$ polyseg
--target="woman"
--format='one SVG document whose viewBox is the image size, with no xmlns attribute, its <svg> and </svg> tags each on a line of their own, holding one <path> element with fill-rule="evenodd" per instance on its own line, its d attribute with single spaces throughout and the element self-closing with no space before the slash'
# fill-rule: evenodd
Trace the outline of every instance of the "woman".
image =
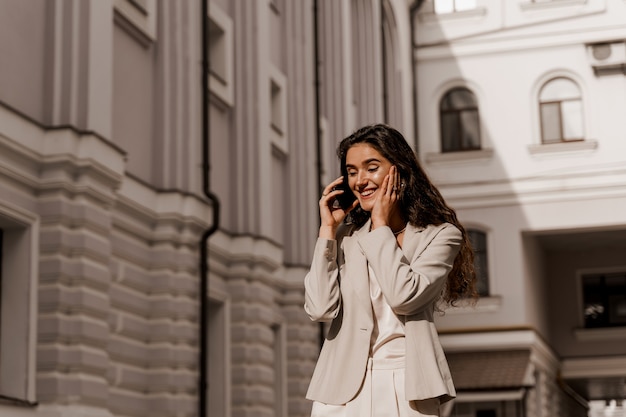
<svg viewBox="0 0 626 417">
<path fill-rule="evenodd" d="M 421 168 L 414 153 L 400 133 L 389 126 L 379 124 L 363 127 L 342 141 L 338 148 L 342 176 L 327 185 L 319 202 L 321 222 L 311 268 L 305 278 L 305 311 L 313 321 L 332 321 L 306 396 L 313 401 L 312 417 L 331 416 L 356 417 L 381 416 L 438 416 L 440 404 L 453 398 L 455 393 L 449 370 L 433 321 L 433 316 L 440 300 L 450 305 L 459 299 L 475 297 L 475 274 L 473 268 L 473 253 L 466 233 L 456 216 Z"/>
</svg>

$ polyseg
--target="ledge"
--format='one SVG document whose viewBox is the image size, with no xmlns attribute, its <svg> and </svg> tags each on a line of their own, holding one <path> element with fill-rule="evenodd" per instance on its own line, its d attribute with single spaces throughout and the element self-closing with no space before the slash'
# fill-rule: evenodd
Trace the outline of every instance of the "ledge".
<svg viewBox="0 0 626 417">
<path fill-rule="evenodd" d="M 502 303 L 502 296 L 489 296 L 479 298 L 475 306 L 469 305 L 461 304 L 455 307 L 450 307 L 444 310 L 446 315 L 466 314 L 477 313 L 491 313 L 499 311 L 501 307 Z"/>
<path fill-rule="evenodd" d="M 424 22 L 435 22 L 445 20 L 460 20 L 485 16 L 487 13 L 487 9 L 484 7 L 479 7 L 469 10 L 459 11 L 447 13 L 442 13 L 438 14 L 433 11 L 424 12 L 418 14 L 419 21 Z"/>
<path fill-rule="evenodd" d="M 567 141 L 555 143 L 543 144 L 535 144 L 527 146 L 531 154 L 539 154 L 556 153 L 571 152 L 588 151 L 595 150 L 598 146 L 598 142 L 595 140 L 584 140 L 580 141 Z"/>
<path fill-rule="evenodd" d="M 553 1 L 533 2 L 528 2 L 520 3 L 521 10 L 526 11 L 546 9 L 560 7 L 582 5 L 586 4 L 588 0 L 551 0 Z"/>
<path fill-rule="evenodd" d="M 626 341 L 626 327 L 612 327 L 608 328 L 595 328 L 591 329 L 587 328 L 574 329 L 574 335 L 577 341 L 586 342 L 609 341 Z"/>
<path fill-rule="evenodd" d="M 440 153 L 428 153 L 425 158 L 427 163 L 461 162 L 474 161 L 484 161 L 492 158 L 494 153 L 493 149 L 483 149 L 479 150 Z"/>
</svg>

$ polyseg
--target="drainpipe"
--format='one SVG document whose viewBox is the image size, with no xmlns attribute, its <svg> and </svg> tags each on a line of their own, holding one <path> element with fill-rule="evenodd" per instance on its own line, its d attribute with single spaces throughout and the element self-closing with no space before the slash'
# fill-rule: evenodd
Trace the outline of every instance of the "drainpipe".
<svg viewBox="0 0 626 417">
<path fill-rule="evenodd" d="M 388 96 L 388 91 L 389 87 L 387 81 L 388 81 L 387 64 L 387 52 L 385 40 L 385 11 L 383 2 L 386 0 L 382 0 L 379 5 L 380 11 L 380 29 L 381 51 L 382 73 L 382 88 L 383 110 L 383 120 L 385 123 L 389 123 Z"/>
<path fill-rule="evenodd" d="M 203 193 L 210 202 L 213 208 L 213 217 L 211 226 L 203 233 L 200 242 L 200 251 L 199 268 L 200 272 L 199 299 L 199 371 L 198 394 L 198 417 L 206 417 L 208 413 L 207 395 L 208 383 L 208 300 L 208 277 L 209 273 L 208 260 L 208 238 L 218 230 L 220 217 L 220 203 L 218 198 L 210 189 L 210 161 L 209 124 L 209 90 L 208 81 L 209 65 L 208 42 L 208 0 L 200 0 L 201 6 L 201 44 L 202 70 L 201 74 L 202 80 L 202 128 L 201 135 L 203 156 L 202 161 Z"/>
<path fill-rule="evenodd" d="M 313 0 L 313 28 L 314 32 L 313 37 L 314 49 L 314 89 L 315 111 L 316 141 L 316 162 L 318 185 L 318 199 L 320 199 L 324 186 L 322 182 L 322 172 L 323 168 L 322 157 L 322 145 L 320 117 L 320 87 L 319 68 L 320 64 L 319 55 L 319 39 L 318 0 Z M 320 322 L 319 325 L 319 344 L 321 349 L 325 337 L 324 324 Z"/>
<path fill-rule="evenodd" d="M 416 154 L 419 154 L 418 127 L 419 126 L 418 119 L 418 110 L 417 87 L 417 68 L 415 56 L 415 45 L 414 41 L 416 28 L 415 27 L 415 16 L 421 5 L 424 0 L 415 0 L 410 7 L 410 29 L 411 41 L 410 43 L 411 47 L 410 51 L 411 57 L 412 77 L 413 85 L 413 94 L 412 94 L 414 110 L 414 145 Z"/>
</svg>

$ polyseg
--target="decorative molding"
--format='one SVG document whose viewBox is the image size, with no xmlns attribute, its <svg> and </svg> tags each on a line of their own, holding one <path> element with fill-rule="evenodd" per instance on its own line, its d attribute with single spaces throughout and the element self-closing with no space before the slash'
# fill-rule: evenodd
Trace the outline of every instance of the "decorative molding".
<svg viewBox="0 0 626 417">
<path fill-rule="evenodd" d="M 592 151 L 598 148 L 598 141 L 594 140 L 583 140 L 581 141 L 565 141 L 556 143 L 536 144 L 528 145 L 529 152 L 536 155 L 543 154 L 568 153 L 577 152 L 583 152 Z"/>
<path fill-rule="evenodd" d="M 481 162 L 493 158 L 494 153 L 493 149 L 483 149 L 479 150 L 463 151 L 457 152 L 435 153 L 430 153 L 426 154 L 426 162 L 434 164 L 447 163 L 474 162 Z"/>
<path fill-rule="evenodd" d="M 114 14 L 115 22 L 144 46 L 148 46 L 157 39 L 157 32 L 156 28 L 157 22 L 157 11 L 156 0 L 141 0 L 141 3 L 137 0 L 114 0 Z"/>
</svg>

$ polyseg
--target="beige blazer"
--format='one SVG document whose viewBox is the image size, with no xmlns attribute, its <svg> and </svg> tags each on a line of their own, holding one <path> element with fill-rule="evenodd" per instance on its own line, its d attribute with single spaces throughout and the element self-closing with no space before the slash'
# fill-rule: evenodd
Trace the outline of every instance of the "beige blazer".
<svg viewBox="0 0 626 417">
<path fill-rule="evenodd" d="M 409 224 L 405 232 L 402 249 L 398 245 L 390 227 L 381 227 L 369 232 L 370 220 L 356 232 L 352 226 L 339 231 L 337 240 L 317 239 L 311 267 L 305 278 L 305 311 L 313 321 L 332 321 L 313 374 L 306 397 L 327 404 L 345 404 L 356 396 L 365 376 L 374 321 L 369 291 L 368 264 L 372 267 L 387 302 L 405 325 L 406 356 L 405 361 L 405 398 L 412 401 L 438 397 L 442 403 L 451 399 L 456 395 L 445 356 L 433 320 L 434 307 L 441 293 L 461 244 L 461 232 L 452 224 L 431 225 L 425 228 L 418 228 Z"/>
</svg>

